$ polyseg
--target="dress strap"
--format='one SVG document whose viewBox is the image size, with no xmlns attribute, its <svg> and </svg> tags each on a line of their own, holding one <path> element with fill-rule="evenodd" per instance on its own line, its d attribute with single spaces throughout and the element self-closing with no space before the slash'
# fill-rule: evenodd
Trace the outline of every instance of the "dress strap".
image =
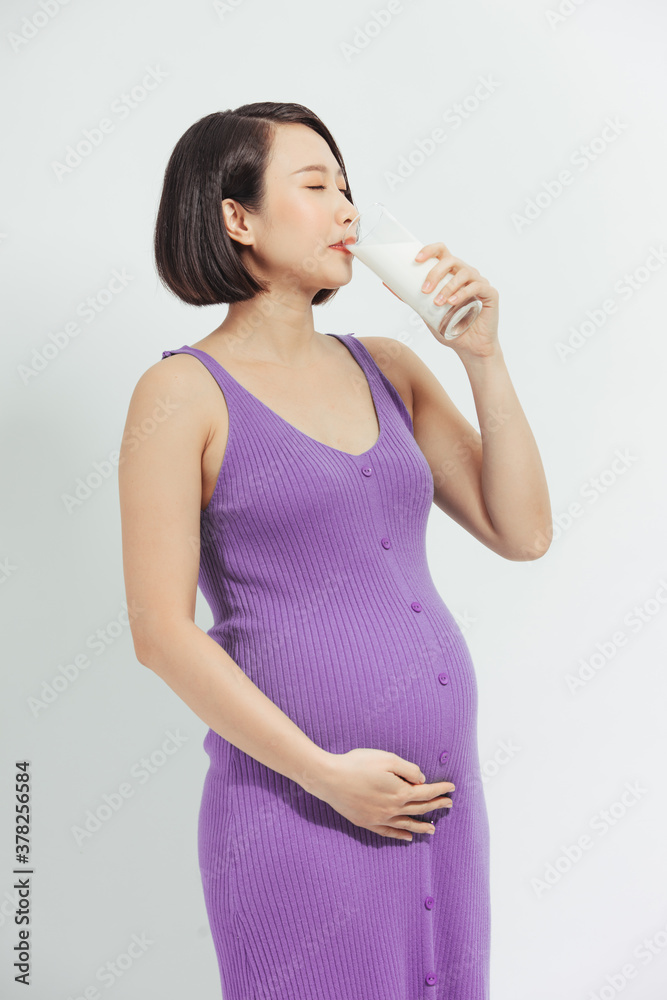
<svg viewBox="0 0 667 1000">
<path fill-rule="evenodd" d="M 205 366 L 218 384 L 225 397 L 229 394 L 239 401 L 244 403 L 246 394 L 242 386 L 209 354 L 199 349 L 185 345 L 178 349 L 162 351 L 162 359 L 173 354 L 186 353 L 198 358 Z"/>
<path fill-rule="evenodd" d="M 402 398 L 392 383 L 384 374 L 366 347 L 351 333 L 343 335 L 327 334 L 341 341 L 350 351 L 364 372 L 371 386 L 371 390 L 376 406 L 383 407 L 387 406 L 392 413 L 397 412 L 409 431 L 414 436 L 412 420 Z M 221 365 L 209 354 L 199 349 L 184 345 L 180 349 L 162 351 L 162 359 L 173 354 L 186 353 L 198 358 L 205 366 L 216 381 L 226 399 L 231 398 L 242 407 L 253 403 L 258 404 L 266 410 L 267 406 L 251 394 Z M 269 409 L 275 419 L 283 421 L 278 415 Z"/>
<path fill-rule="evenodd" d="M 413 422 L 401 396 L 392 383 L 386 376 L 364 344 L 355 338 L 354 333 L 344 335 L 330 334 L 345 343 L 365 373 L 372 386 L 378 389 L 379 400 L 381 404 L 386 402 L 392 410 L 396 410 L 410 432 L 414 437 Z"/>
</svg>

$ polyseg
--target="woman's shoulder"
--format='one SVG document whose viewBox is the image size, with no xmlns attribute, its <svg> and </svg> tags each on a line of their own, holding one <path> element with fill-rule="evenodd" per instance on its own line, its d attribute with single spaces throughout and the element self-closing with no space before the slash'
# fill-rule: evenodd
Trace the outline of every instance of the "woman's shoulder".
<svg viewBox="0 0 667 1000">
<path fill-rule="evenodd" d="M 212 410 L 211 403 L 216 401 L 220 394 L 215 382 L 203 364 L 195 356 L 185 353 L 162 356 L 143 372 L 136 382 L 129 402 L 128 421 L 140 425 L 163 424 L 168 418 L 180 413 L 183 420 L 195 422 L 201 426 L 210 424 Z M 182 421 L 176 420 L 176 425 Z"/>
<path fill-rule="evenodd" d="M 198 358 L 188 353 L 178 353 L 168 354 L 164 354 L 141 374 L 137 381 L 134 392 L 141 396 L 150 395 L 160 391 L 167 392 L 181 399 L 193 400 L 197 398 L 212 385 L 215 390 L 215 384 L 205 367 Z"/>
</svg>

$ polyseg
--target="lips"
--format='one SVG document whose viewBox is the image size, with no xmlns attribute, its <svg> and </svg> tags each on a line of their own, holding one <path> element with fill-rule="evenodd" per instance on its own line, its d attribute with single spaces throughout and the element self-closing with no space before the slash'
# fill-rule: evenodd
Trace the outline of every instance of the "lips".
<svg viewBox="0 0 667 1000">
<path fill-rule="evenodd" d="M 338 250 L 346 254 L 351 255 L 351 251 L 349 251 L 345 245 L 341 243 L 330 245 L 330 248 Z"/>
</svg>

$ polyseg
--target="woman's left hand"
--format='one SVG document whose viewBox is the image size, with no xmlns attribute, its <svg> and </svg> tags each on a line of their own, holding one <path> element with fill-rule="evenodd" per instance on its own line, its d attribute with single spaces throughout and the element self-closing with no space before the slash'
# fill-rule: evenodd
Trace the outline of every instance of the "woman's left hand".
<svg viewBox="0 0 667 1000">
<path fill-rule="evenodd" d="M 436 305 L 446 304 L 456 307 L 471 297 L 477 297 L 482 302 L 482 309 L 475 321 L 460 336 L 444 342 L 459 354 L 476 357 L 484 357 L 494 353 L 498 348 L 499 293 L 478 270 L 451 254 L 442 242 L 426 244 L 414 258 L 417 262 L 436 257 L 437 261 L 427 273 L 425 280 L 430 283 L 426 292 L 431 294 L 438 283 L 449 271 L 452 275 L 434 299 Z M 455 301 L 449 301 L 453 295 Z"/>
</svg>

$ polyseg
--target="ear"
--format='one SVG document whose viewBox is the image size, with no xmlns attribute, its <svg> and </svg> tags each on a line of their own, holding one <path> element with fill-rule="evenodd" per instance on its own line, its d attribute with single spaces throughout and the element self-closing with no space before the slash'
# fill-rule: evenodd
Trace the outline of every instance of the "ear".
<svg viewBox="0 0 667 1000">
<path fill-rule="evenodd" d="M 227 198 L 222 201 L 221 207 L 223 222 L 230 238 L 245 245 L 252 245 L 254 241 L 249 213 L 244 209 L 242 205 L 233 199 Z"/>
</svg>

